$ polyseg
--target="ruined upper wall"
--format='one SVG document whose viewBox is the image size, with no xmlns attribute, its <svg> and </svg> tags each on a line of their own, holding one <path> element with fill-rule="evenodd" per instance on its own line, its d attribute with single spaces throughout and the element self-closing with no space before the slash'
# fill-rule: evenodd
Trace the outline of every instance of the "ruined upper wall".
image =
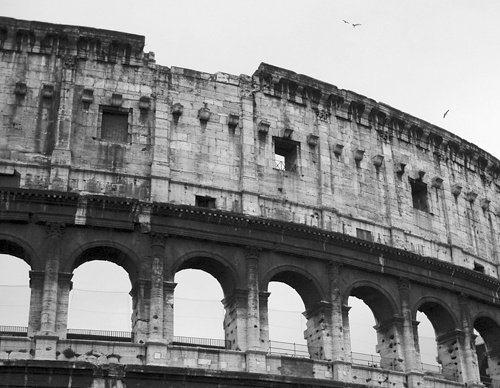
<svg viewBox="0 0 500 388">
<path fill-rule="evenodd" d="M 262 63 L 253 76 L 205 73 L 187 69 L 155 65 L 153 53 L 143 54 L 144 37 L 109 31 L 0 18 L 0 177 L 2 185 L 33 189 L 45 189 L 78 193 L 83 196 L 104 195 L 149 203 L 156 202 L 208 207 L 255 217 L 268 218 L 341 233 L 483 271 L 490 276 L 498 276 L 500 229 L 500 161 L 472 144 L 447 131 L 381 103 L 308 77 Z M 148 223 L 146 215 L 140 222 Z"/>
<path fill-rule="evenodd" d="M 103 61 L 115 62 L 119 59 L 128 64 L 142 64 L 143 50 L 145 43 L 144 36 L 86 27 L 71 26 L 13 19 L 13 18 L 0 17 L 0 50 L 24 51 L 32 53 L 67 55 L 76 55 L 80 58 L 90 58 Z"/>
<path fill-rule="evenodd" d="M 308 105 L 316 114 L 319 120 L 326 120 L 332 115 L 341 119 L 352 120 L 362 126 L 375 129 L 383 140 L 391 140 L 395 137 L 401 141 L 414 144 L 421 148 L 440 154 L 442 157 L 449 158 L 473 171 L 477 172 L 487 179 L 496 179 L 500 173 L 500 160 L 471 143 L 448 131 L 385 104 L 366 97 L 349 90 L 339 89 L 335 86 L 295 72 L 263 63 L 253 75 L 258 82 L 261 90 L 266 94 L 301 105 Z"/>
</svg>

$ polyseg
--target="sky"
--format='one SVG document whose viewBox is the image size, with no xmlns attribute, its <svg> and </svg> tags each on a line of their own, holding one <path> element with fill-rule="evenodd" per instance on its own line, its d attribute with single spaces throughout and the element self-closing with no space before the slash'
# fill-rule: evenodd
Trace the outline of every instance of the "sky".
<svg viewBox="0 0 500 388">
<path fill-rule="evenodd" d="M 145 52 L 154 51 L 157 64 L 168 67 L 175 66 L 211 73 L 219 72 L 251 75 L 264 62 L 315 78 L 384 103 L 445 129 L 476 145 L 500 159 L 500 128 L 495 115 L 500 109 L 500 49 L 500 1 L 496 0 L 254 0 L 228 0 L 138 1 L 10 0 L 0 0 L 0 16 L 62 24 L 85 26 L 138 34 L 146 37 Z M 95 293 L 90 288 L 100 283 L 90 276 L 90 285 L 76 284 L 72 304 Z M 285 306 L 282 301 L 270 308 L 286 315 L 301 310 L 296 306 Z M 178 291 L 179 302 L 198 303 L 192 310 L 199 309 L 199 296 L 185 295 Z M 1 295 L 22 294 L 15 285 L 7 286 L 2 280 Z M 303 322 L 283 319 L 293 323 L 294 337 L 300 339 Z M 122 319 L 130 326 L 129 314 L 116 313 L 114 323 Z M 204 295 L 209 302 L 220 305 L 220 295 Z M 75 314 L 70 320 L 71 326 L 81 328 L 81 319 Z M 278 337 L 289 329 L 277 326 L 274 333 Z M 90 317 L 92 308 L 84 306 L 82 316 Z M 361 319 L 361 324 L 371 326 L 372 322 Z M 124 299 L 116 305 L 129 303 Z M 112 295 L 113 290 L 108 290 L 106 295 Z M 290 339 L 293 334 L 283 334 Z"/>
</svg>

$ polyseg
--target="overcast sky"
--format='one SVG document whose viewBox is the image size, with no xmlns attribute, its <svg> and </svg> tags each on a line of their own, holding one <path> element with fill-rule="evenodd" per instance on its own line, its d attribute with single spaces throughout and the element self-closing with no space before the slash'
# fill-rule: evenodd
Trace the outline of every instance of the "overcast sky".
<svg viewBox="0 0 500 388">
<path fill-rule="evenodd" d="M 262 62 L 292 70 L 372 98 L 450 131 L 500 158 L 500 130 L 496 115 L 500 108 L 500 2 L 496 0 L 321 0 L 281 0 L 225 1 L 219 0 L 147 1 L 0 0 L 0 15 L 21 19 L 100 28 L 144 35 L 146 39 L 145 51 L 155 51 L 157 63 L 166 67 L 176 66 L 212 73 L 220 71 L 232 74 L 252 74 Z M 447 117 L 442 117 L 449 110 Z"/>
</svg>

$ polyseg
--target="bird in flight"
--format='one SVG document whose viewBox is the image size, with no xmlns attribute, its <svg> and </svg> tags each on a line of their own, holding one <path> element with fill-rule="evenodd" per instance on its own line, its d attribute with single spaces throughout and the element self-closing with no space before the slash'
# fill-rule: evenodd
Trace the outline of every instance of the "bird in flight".
<svg viewBox="0 0 500 388">
<path fill-rule="evenodd" d="M 349 24 L 350 24 L 348 21 L 344 20 L 343 21 L 344 23 Z"/>
<path fill-rule="evenodd" d="M 444 114 L 443 117 L 444 119 L 446 117 L 449 111 L 448 109 Z"/>
<path fill-rule="evenodd" d="M 352 24 L 352 27 L 355 28 L 357 26 L 361 26 L 361 24 Z"/>
</svg>

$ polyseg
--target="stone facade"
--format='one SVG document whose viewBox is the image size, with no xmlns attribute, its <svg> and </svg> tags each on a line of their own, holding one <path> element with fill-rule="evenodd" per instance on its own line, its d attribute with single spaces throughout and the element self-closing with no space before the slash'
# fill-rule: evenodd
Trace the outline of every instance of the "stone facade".
<svg viewBox="0 0 500 388">
<path fill-rule="evenodd" d="M 500 161 L 453 134 L 386 105 L 287 70 L 262 63 L 252 76 L 207 73 L 155 64 L 153 53 L 143 53 L 144 37 L 117 32 L 0 18 L 0 251 L 20 257 L 30 264 L 32 297 L 27 338 L 0 336 L 0 357 L 13 377 L 25 364 L 37 369 L 42 361 L 88 362 L 92 365 L 119 365 L 124 379 L 126 366 L 160 365 L 162 369 L 140 369 L 146 373 L 175 374 L 177 369 L 226 371 L 228 380 L 249 372 L 265 386 L 280 376 L 279 384 L 321 384 L 391 386 L 447 386 L 481 384 L 473 331 L 477 330 L 485 341 L 490 378 L 499 386 L 500 315 L 498 257 L 500 225 Z M 66 323 L 72 271 L 82 263 L 103 257 L 124 267 L 130 275 L 134 305 L 131 343 L 101 343 L 68 337 Z M 223 351 L 176 345 L 173 336 L 174 273 L 185 268 L 205 269 L 219 281 L 224 292 L 226 346 Z M 308 360 L 268 354 L 267 284 L 279 280 L 295 288 L 306 305 Z M 361 298 L 373 311 L 376 319 L 381 361 L 377 368 L 356 365 L 351 356 L 347 299 L 351 295 Z M 425 375 L 419 356 L 416 311 L 423 311 L 434 325 L 442 372 L 437 376 Z M 217 379 L 207 372 L 206 382 Z"/>
</svg>

